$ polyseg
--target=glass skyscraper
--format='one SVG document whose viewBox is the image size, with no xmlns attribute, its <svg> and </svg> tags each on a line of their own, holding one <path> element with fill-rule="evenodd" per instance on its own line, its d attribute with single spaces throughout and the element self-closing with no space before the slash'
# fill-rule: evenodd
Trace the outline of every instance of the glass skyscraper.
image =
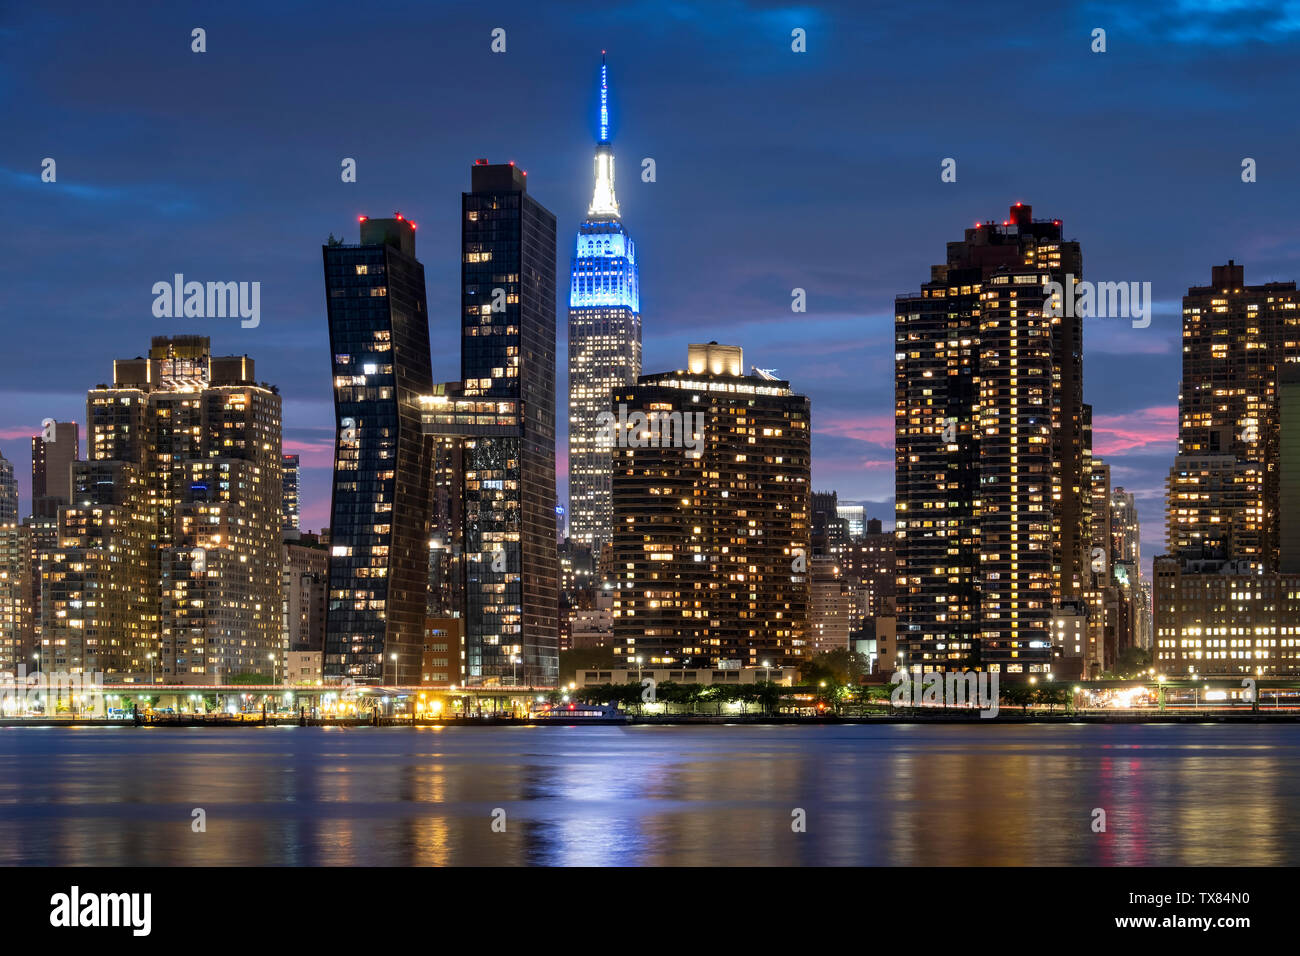
<svg viewBox="0 0 1300 956">
<path fill-rule="evenodd" d="M 323 667 L 326 679 L 349 677 L 359 683 L 419 684 L 428 573 L 426 530 L 430 496 L 430 452 L 421 428 L 420 397 L 433 391 L 424 268 L 415 257 L 415 225 L 399 215 L 392 219 L 361 219 L 359 246 L 333 241 L 323 248 L 337 430 L 331 511 L 328 608 Z"/>
<path fill-rule="evenodd" d="M 602 55 L 599 132 L 594 161 L 594 195 L 586 217 L 579 229 L 572 263 L 569 311 L 569 537 L 598 551 L 611 537 L 612 507 L 611 486 L 612 450 L 598 442 L 597 415 L 609 409 L 612 391 L 635 384 L 641 371 L 641 326 L 636 247 L 621 222 L 614 182 L 614 157 L 610 137 L 607 68 Z"/>
<path fill-rule="evenodd" d="M 526 192 L 526 173 L 513 165 L 491 165 L 480 159 L 472 169 L 471 192 L 462 194 L 462 384 L 456 404 L 469 418 L 463 445 L 464 495 L 465 652 L 466 681 L 471 684 L 550 686 L 556 682 L 558 669 L 558 557 L 555 539 L 555 388 L 556 356 L 555 217 Z"/>
</svg>

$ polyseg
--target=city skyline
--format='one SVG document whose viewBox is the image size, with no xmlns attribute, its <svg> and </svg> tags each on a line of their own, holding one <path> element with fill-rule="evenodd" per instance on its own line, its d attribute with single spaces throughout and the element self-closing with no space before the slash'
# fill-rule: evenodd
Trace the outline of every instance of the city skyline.
<svg viewBox="0 0 1300 956">
<path fill-rule="evenodd" d="M 85 381 L 59 381 L 48 368 L 89 366 L 96 355 L 157 334 L 208 334 L 217 353 L 250 353 L 285 395 L 286 452 L 302 456 L 303 528 L 326 524 L 332 432 L 328 385 L 318 371 L 328 349 L 313 248 L 364 213 L 401 209 L 420 222 L 434 339 L 445 342 L 456 310 L 455 192 L 472 158 L 514 159 L 531 172 L 537 194 L 557 214 L 559 235 L 573 235 L 589 203 L 591 62 L 604 47 L 619 70 L 613 115 L 625 171 L 618 200 L 652 259 L 642 263 L 643 290 L 655 319 L 643 368 L 675 368 L 685 343 L 711 338 L 735 342 L 813 401 L 813 488 L 837 488 L 843 501 L 869 501 L 868 515 L 892 519 L 892 411 L 884 371 L 892 362 L 892 303 L 957 223 L 973 222 L 1014 201 L 1030 201 L 1070 224 L 1068 236 L 1084 244 L 1090 278 L 1151 281 L 1157 293 L 1151 329 L 1100 318 L 1084 324 L 1086 400 L 1094 406 L 1096 450 L 1114 469 L 1114 483 L 1136 494 L 1144 538 L 1144 566 L 1163 549 L 1163 484 L 1175 445 L 1180 300 L 1215 264 L 1242 262 L 1251 284 L 1295 279 L 1295 247 L 1277 224 L 1294 217 L 1296 197 L 1284 187 L 1290 161 L 1265 114 L 1239 115 L 1234 95 L 1279 96 L 1252 83 L 1287 51 L 1295 31 L 1272 23 L 1282 43 L 1256 39 L 1245 29 L 1176 31 L 1173 21 L 1119 4 L 1021 20 L 1015 39 L 956 17 L 975 49 L 1016 57 L 1038 43 L 1077 70 L 1104 66 L 1070 136 L 1042 135 L 1031 162 L 1005 146 L 992 147 L 976 119 L 896 141 L 870 134 L 920 106 L 965 60 L 939 65 L 893 104 L 874 94 L 895 54 L 887 40 L 912 35 L 918 13 L 869 22 L 849 9 L 761 11 L 726 4 L 701 15 L 683 11 L 676 31 L 644 30 L 652 14 L 638 7 L 560 34 L 529 23 L 512 28 L 504 65 L 536 82 L 517 104 L 489 117 L 474 101 L 429 104 L 431 119 L 388 155 L 308 121 L 287 149 L 251 115 L 218 113 L 214 131 L 230 158 L 218 168 L 156 147 L 154 131 L 74 139 L 34 112 L 43 102 L 13 104 L 19 126 L 50 132 L 40 156 L 6 152 L 0 165 L 17 214 L 40 225 L 6 251 L 26 267 L 0 300 L 8 315 L 23 315 L 57 284 L 49 223 L 62 218 L 91 235 L 125 237 L 132 243 L 129 261 L 104 270 L 105 247 L 83 237 L 74 242 L 87 280 L 51 306 L 50 322 L 69 334 L 29 342 L 7 376 L 0 448 L 18 472 L 27 513 L 30 442 L 43 418 L 83 422 Z M 264 291 L 262 324 L 246 331 L 230 320 L 157 320 L 149 314 L 149 286 L 176 271 L 205 279 L 261 281 Z M 89 36 L 122 39 L 113 57 L 147 42 L 140 72 L 194 70 L 186 42 L 160 54 L 166 24 L 153 24 L 132 40 L 91 13 L 67 41 L 92 64 L 106 57 Z M 33 67 L 30 76 L 51 78 L 45 103 L 70 99 L 92 117 L 101 96 L 138 103 L 132 130 L 163 109 L 155 97 L 131 93 L 139 78 L 114 74 L 77 87 Z M 859 194 L 845 219 L 889 222 L 890 240 L 862 240 L 830 219 L 844 192 L 817 171 L 834 160 L 848 163 L 891 189 Z M 209 102 L 242 103 L 240 87 L 218 101 L 227 73 L 217 67 L 223 22 L 212 20 L 210 60 L 179 86 Z M 340 50 L 379 43 L 364 32 L 311 53 L 286 43 L 284 62 L 261 69 L 310 74 Z M 806 95 L 838 81 L 855 85 L 872 103 L 867 123 Z M 1176 150 L 1189 116 L 1234 130 L 1232 147 Z M 257 59 L 305 25 L 268 13 L 262 36 L 241 37 L 241 50 Z M 696 212 L 706 210 L 726 234 L 703 252 L 681 239 Z M 976 112 L 1029 105 L 992 82 Z M 1140 115 L 1119 107 L 1133 82 L 1141 82 L 1155 108 Z M 1091 55 L 1086 40 L 1094 21 L 1111 27 L 1111 52 Z M 855 40 L 881 48 L 882 65 L 865 69 L 850 54 Z M 490 56 L 485 25 L 482 50 L 448 50 L 452 69 Z M 456 378 L 451 349 L 434 350 L 434 381 Z M 358 161 L 358 183 L 340 183 L 337 164 L 350 155 Z M 795 26 L 809 31 L 808 54 L 792 53 L 788 37 Z M 57 184 L 38 181 L 44 155 L 60 160 Z M 1259 182 L 1241 183 L 1241 156 L 1259 159 Z M 259 161 L 242 151 L 240 130 L 257 130 Z M 940 183 L 940 160 L 957 158 L 957 183 Z M 808 313 L 790 313 L 792 288 L 807 290 Z M 656 159 L 657 182 L 641 181 L 641 159 Z M 31 27 L 52 24 L 48 14 L 25 10 Z M 345 102 L 370 92 L 364 83 L 339 93 Z M 398 64 L 414 90 L 422 68 Z M 283 188 L 307 172 L 312 189 Z M 1030 65 L 1048 79 L 1054 67 L 1030 58 Z M 1215 52 L 1215 70 L 1205 73 L 1204 50 Z M 325 9 L 322 26 L 336 26 L 337 11 Z M 791 181 L 789 168 L 808 169 L 805 180 Z M 947 94 L 956 106 L 976 93 Z M 307 95 L 291 83 L 281 97 Z"/>
</svg>

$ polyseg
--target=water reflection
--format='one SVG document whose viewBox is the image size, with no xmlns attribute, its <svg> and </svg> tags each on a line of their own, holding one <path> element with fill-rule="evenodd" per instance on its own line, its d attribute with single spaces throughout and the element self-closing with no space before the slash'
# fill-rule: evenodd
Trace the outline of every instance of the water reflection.
<svg viewBox="0 0 1300 956">
<path fill-rule="evenodd" d="M 1300 853 L 1300 818 L 1293 811 L 1300 784 L 1300 727 L 1210 724 L 1081 726 L 889 725 L 842 727 L 316 728 L 0 730 L 0 863 L 57 865 L 777 865 L 1271 865 L 1295 863 Z M 191 811 L 200 806 L 207 814 L 207 833 L 191 831 Z M 1106 810 L 1106 833 L 1092 832 L 1094 807 Z M 792 812 L 806 813 L 807 832 L 791 832 Z M 504 810 L 505 832 L 493 831 L 493 813 Z"/>
</svg>

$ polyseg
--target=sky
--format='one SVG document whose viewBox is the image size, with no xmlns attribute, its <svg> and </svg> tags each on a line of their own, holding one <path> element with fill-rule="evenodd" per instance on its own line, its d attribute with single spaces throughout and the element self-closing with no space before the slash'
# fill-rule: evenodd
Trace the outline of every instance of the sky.
<svg viewBox="0 0 1300 956">
<path fill-rule="evenodd" d="M 476 157 L 526 168 L 530 192 L 557 216 L 558 354 L 563 357 L 569 262 L 576 230 L 590 200 L 600 51 L 608 50 L 618 200 L 640 260 L 645 373 L 682 367 L 688 342 L 714 340 L 744 346 L 746 364 L 772 369 L 813 401 L 813 485 L 893 523 L 893 299 L 918 287 L 965 228 L 1023 201 L 1082 243 L 1085 279 L 1150 283 L 1155 306 L 1149 329 L 1102 317 L 1085 321 L 1085 400 L 1094 405 L 1094 451 L 1111 464 L 1113 482 L 1137 494 L 1146 561 L 1163 550 L 1164 480 L 1176 450 L 1181 295 L 1231 258 L 1244 265 L 1248 284 L 1300 279 L 1300 200 L 1295 101 L 1300 75 L 1300 3 L 1217 2 L 816 4 L 642 0 L 623 3 L 223 3 L 0 4 L 0 204 L 9 227 L 0 235 L 0 449 L 20 475 L 23 513 L 30 509 L 30 440 L 44 417 L 83 422 L 86 389 L 111 379 L 111 359 L 145 354 L 151 335 L 209 334 L 215 354 L 248 354 L 284 398 L 284 450 L 303 456 L 303 528 L 328 525 L 333 409 L 320 247 L 330 234 L 357 241 L 357 217 L 402 214 L 418 222 L 417 254 L 426 267 L 435 381 L 459 378 L 459 200 Z M 242 329 L 237 319 L 155 319 L 151 287 L 179 272 L 191 280 L 261 282 L 261 325 Z M 563 503 L 565 371 L 561 363 L 559 462 Z M 807 313 L 791 312 L 792 289 L 805 289 Z M 943 159 L 956 159 L 956 182 L 940 181 Z M 343 159 L 356 159 L 357 182 L 341 181 Z M 1257 182 L 1241 181 L 1244 158 L 1256 160 Z M 206 31 L 206 53 L 192 52 L 192 29 Z M 44 159 L 55 159 L 55 182 L 41 181 Z M 491 51 L 495 29 L 505 30 L 505 52 Z M 793 30 L 805 31 L 806 52 L 793 51 Z M 655 182 L 640 177 L 644 159 L 654 159 Z M 1105 30 L 1106 52 L 1093 52 L 1095 29 Z"/>
</svg>

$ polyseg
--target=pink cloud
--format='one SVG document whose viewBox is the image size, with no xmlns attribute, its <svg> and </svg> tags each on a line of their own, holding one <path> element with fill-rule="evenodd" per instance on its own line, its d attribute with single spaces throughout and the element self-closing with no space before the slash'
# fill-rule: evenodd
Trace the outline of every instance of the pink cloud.
<svg viewBox="0 0 1300 956">
<path fill-rule="evenodd" d="M 41 429 L 38 424 L 37 426 L 20 426 L 4 428 L 0 428 L 0 440 L 13 440 L 32 437 L 41 433 Z"/>
<path fill-rule="evenodd" d="M 1100 455 L 1113 455 L 1138 450 L 1163 450 L 1158 447 L 1177 442 L 1178 420 L 1178 409 L 1176 405 L 1149 407 L 1122 414 L 1095 416 L 1093 424 L 1093 438 L 1094 452 Z"/>
<path fill-rule="evenodd" d="M 814 412 L 813 424 L 815 433 L 876 443 L 892 447 L 895 439 L 895 423 L 893 414 L 871 414 L 855 416 L 844 416 L 833 414 L 818 414 Z"/>
<path fill-rule="evenodd" d="M 296 454 L 300 456 L 300 467 L 307 468 L 332 468 L 334 448 L 332 439 L 324 439 L 316 441 L 301 441 L 286 439 L 282 441 L 282 452 L 289 455 Z"/>
</svg>

